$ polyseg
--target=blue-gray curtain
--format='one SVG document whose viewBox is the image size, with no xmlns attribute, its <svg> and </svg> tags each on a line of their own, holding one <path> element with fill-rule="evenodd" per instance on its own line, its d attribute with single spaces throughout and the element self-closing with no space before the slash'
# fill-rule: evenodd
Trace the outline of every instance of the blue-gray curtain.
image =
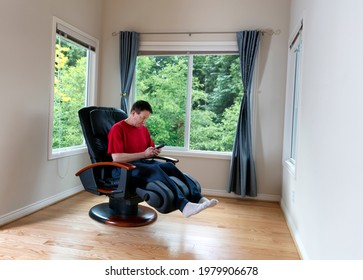
<svg viewBox="0 0 363 280">
<path fill-rule="evenodd" d="M 120 56 L 119 54 L 120 62 L 120 67 L 121 89 L 121 102 L 120 106 L 123 111 L 128 112 L 128 100 L 134 73 L 135 72 L 136 62 L 137 57 L 139 48 L 139 33 L 127 31 L 121 31 L 119 36 L 120 42 Z"/>
<path fill-rule="evenodd" d="M 252 153 L 251 130 L 251 87 L 254 67 L 260 40 L 261 32 L 259 31 L 242 31 L 237 33 L 237 42 L 239 51 L 241 72 L 244 93 L 241 104 L 232 155 L 229 180 L 228 185 L 228 191 L 243 196 L 249 196 L 253 197 L 257 196 L 257 187 L 254 162 Z"/>
</svg>

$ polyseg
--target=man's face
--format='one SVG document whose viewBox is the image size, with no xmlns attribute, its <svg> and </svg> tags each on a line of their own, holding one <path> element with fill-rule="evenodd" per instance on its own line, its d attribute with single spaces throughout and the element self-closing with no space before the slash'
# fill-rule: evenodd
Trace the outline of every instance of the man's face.
<svg viewBox="0 0 363 280">
<path fill-rule="evenodd" d="M 131 117 L 133 126 L 138 127 L 145 125 L 146 122 L 150 115 L 150 112 L 145 110 L 143 111 L 142 111 L 138 114 L 137 112 L 133 111 L 132 110 Z"/>
</svg>

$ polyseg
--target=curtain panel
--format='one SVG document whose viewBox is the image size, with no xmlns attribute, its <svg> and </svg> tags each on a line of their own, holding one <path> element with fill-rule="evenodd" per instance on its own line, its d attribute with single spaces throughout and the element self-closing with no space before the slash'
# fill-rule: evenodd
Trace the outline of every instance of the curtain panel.
<svg viewBox="0 0 363 280">
<path fill-rule="evenodd" d="M 257 186 L 252 149 L 251 132 L 251 92 L 253 73 L 259 45 L 261 33 L 260 31 L 242 31 L 237 33 L 237 42 L 239 51 L 241 72 L 244 94 L 241 103 L 234 144 L 232 154 L 228 187 L 228 191 L 243 196 L 257 197 Z"/>
<path fill-rule="evenodd" d="M 120 64 L 120 69 L 121 91 L 121 101 L 120 108 L 128 114 L 128 103 L 129 95 L 134 74 L 136 65 L 136 61 L 138 53 L 139 47 L 139 33 L 135 32 L 125 31 L 121 31 L 119 35 L 120 43 L 119 41 L 120 48 L 119 52 Z"/>
</svg>

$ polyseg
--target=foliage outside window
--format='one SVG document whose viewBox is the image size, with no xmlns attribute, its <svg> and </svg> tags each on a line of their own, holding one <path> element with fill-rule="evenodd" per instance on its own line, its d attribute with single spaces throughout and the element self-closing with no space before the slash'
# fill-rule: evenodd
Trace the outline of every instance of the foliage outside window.
<svg viewBox="0 0 363 280">
<path fill-rule="evenodd" d="M 76 37 L 74 32 L 69 36 L 63 32 L 57 29 L 54 45 L 55 49 L 54 68 L 54 82 L 51 121 L 51 146 L 50 151 L 52 157 L 62 154 L 68 154 L 85 147 L 83 135 L 79 121 L 78 114 L 78 110 L 83 107 L 88 105 L 93 91 L 93 82 L 95 78 L 92 74 L 93 73 L 92 66 L 94 65 L 95 55 L 94 48 L 89 47 L 80 39 Z"/>
<path fill-rule="evenodd" d="M 182 149 L 193 150 L 228 152 L 232 150 L 238 115 L 243 92 L 238 55 L 225 54 L 221 55 L 190 55 L 150 56 L 139 56 L 137 61 L 136 82 L 136 98 L 150 101 L 154 111 L 147 124 L 155 143 L 165 143 L 169 146 Z"/>
<path fill-rule="evenodd" d="M 58 149 L 82 145 L 84 141 L 77 113 L 79 109 L 85 106 L 86 102 L 87 61 L 87 50 L 83 47 L 63 38 L 57 34 L 54 86 L 54 101 L 53 124 L 53 134 L 52 149 Z"/>
</svg>

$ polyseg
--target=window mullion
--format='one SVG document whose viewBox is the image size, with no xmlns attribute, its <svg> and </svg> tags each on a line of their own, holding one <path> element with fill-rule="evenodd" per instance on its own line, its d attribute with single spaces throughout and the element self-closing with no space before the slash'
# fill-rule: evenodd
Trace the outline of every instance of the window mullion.
<svg viewBox="0 0 363 280">
<path fill-rule="evenodd" d="M 190 133 L 191 115 L 192 95 L 192 88 L 193 68 L 193 55 L 189 55 L 188 62 L 187 86 L 187 90 L 186 111 L 185 121 L 184 142 L 184 147 L 189 150 L 190 146 Z"/>
</svg>

